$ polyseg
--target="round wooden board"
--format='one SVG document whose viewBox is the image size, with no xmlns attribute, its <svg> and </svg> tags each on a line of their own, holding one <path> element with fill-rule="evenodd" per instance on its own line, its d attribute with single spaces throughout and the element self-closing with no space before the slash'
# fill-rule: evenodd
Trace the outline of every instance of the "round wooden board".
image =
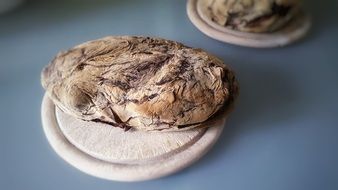
<svg viewBox="0 0 338 190">
<path fill-rule="evenodd" d="M 275 32 L 269 33 L 251 33 L 232 30 L 218 25 L 210 20 L 206 15 L 205 11 L 206 7 L 205 4 L 206 0 L 188 0 L 187 5 L 187 13 L 189 18 L 194 25 L 202 32 L 208 36 L 214 39 L 224 42 L 237 45 L 260 48 L 278 47 L 287 45 L 300 39 L 305 36 L 309 29 L 311 25 L 311 21 L 309 16 L 302 12 L 299 13 L 297 17 L 291 20 L 286 26 L 279 30 Z"/>
<path fill-rule="evenodd" d="M 73 166 L 84 172 L 94 176 L 110 180 L 125 181 L 139 181 L 152 179 L 162 177 L 178 171 L 188 166 L 201 157 L 208 151 L 217 140 L 223 129 L 225 122 L 225 117 L 210 124 L 215 126 L 208 128 L 177 132 L 152 132 L 130 131 L 125 132 L 121 129 L 98 123 L 83 121 L 72 117 L 65 114 L 56 108 L 52 101 L 45 94 L 42 104 L 42 122 L 44 131 L 49 142 L 58 155 Z"/>
<path fill-rule="evenodd" d="M 63 112 L 58 108 L 56 106 L 56 116 L 59 127 L 65 136 L 71 143 L 84 152 L 96 158 L 113 163 L 128 164 L 134 163 L 136 164 L 152 162 L 174 154 L 194 144 L 205 132 L 207 128 L 202 128 L 179 132 L 153 132 L 130 130 L 126 132 L 123 129 L 110 126 L 106 124 L 90 122 L 77 119 Z"/>
</svg>

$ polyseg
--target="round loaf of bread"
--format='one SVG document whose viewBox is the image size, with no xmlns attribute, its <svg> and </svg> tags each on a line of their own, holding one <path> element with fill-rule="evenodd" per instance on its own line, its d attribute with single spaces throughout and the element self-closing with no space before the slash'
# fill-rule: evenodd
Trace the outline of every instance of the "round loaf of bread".
<svg viewBox="0 0 338 190">
<path fill-rule="evenodd" d="M 238 87 L 232 71 L 219 59 L 202 50 L 188 47 L 176 42 L 157 38 L 126 36 L 112 36 L 84 43 L 64 52 L 60 52 L 42 72 L 42 84 L 48 95 L 59 108 L 68 114 L 84 120 L 106 123 L 126 129 L 132 128 L 144 130 L 186 130 L 200 125 L 221 110 L 227 109 L 232 103 L 236 96 Z"/>
<path fill-rule="evenodd" d="M 205 18 L 211 21 L 227 28 L 245 32 L 263 33 L 276 31 L 282 27 L 294 17 L 299 12 L 300 8 L 301 0 L 200 0 L 200 4 L 204 7 L 203 16 L 208 18 Z"/>
</svg>

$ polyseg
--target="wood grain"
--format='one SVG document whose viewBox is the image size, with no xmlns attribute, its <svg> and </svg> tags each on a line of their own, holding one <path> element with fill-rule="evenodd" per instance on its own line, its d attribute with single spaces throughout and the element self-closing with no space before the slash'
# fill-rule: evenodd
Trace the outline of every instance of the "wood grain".
<svg viewBox="0 0 338 190">
<path fill-rule="evenodd" d="M 42 104 L 42 121 L 44 131 L 49 142 L 56 153 L 71 165 L 88 174 L 105 179 L 123 181 L 139 181 L 152 179 L 162 177 L 178 171 L 190 165 L 204 155 L 212 146 L 217 140 L 223 129 L 225 121 L 225 117 L 215 120 L 209 128 L 199 130 L 190 134 L 186 132 L 175 132 L 187 143 L 182 143 L 182 146 L 168 146 L 168 150 L 163 147 L 159 149 L 159 153 L 151 153 L 147 156 L 140 156 L 140 162 L 136 162 L 139 154 L 134 154 L 135 148 L 126 145 L 124 150 L 120 149 L 121 153 L 129 156 L 122 156 L 123 160 L 118 160 L 117 156 L 113 158 L 120 163 L 115 163 L 98 158 L 93 155 L 88 154 L 81 150 L 76 145 L 72 144 L 60 128 L 57 120 L 55 106 L 51 100 L 45 95 Z M 110 138 L 115 136 L 111 134 L 109 135 L 104 135 L 101 142 L 97 142 L 90 140 L 85 140 L 86 142 L 103 143 L 99 146 L 107 147 L 104 151 L 110 151 L 118 153 L 114 147 L 108 148 L 110 144 L 104 145 L 108 140 L 103 138 Z M 89 136 L 102 134 L 104 130 L 94 134 L 87 134 L 88 139 L 92 138 L 98 140 L 98 136 L 94 138 Z M 163 136 L 164 139 L 171 136 L 166 132 L 155 134 L 158 136 Z M 74 133 L 79 134 L 81 130 L 79 126 L 76 123 L 74 129 L 80 130 Z M 94 145 L 84 143 L 82 148 L 87 148 Z M 95 149 L 98 154 L 102 153 L 100 149 Z M 63 120 L 61 114 L 59 113 L 59 120 Z M 150 147 L 151 150 L 156 151 L 155 147 Z M 62 127 L 69 127 L 68 123 Z M 126 143 L 131 139 L 124 139 Z M 187 134 L 188 137 L 184 137 L 183 133 Z M 171 139 L 171 142 L 180 141 Z M 147 139 L 148 143 L 151 142 L 151 139 Z M 128 138 L 138 138 L 129 136 Z M 97 125 L 94 122 L 92 126 Z M 124 160 L 125 164 L 120 162 Z M 77 122 L 76 119 L 71 121 Z M 129 133 L 137 133 L 135 131 Z M 189 142 L 193 142 L 188 146 Z M 154 155 L 153 159 L 150 155 Z M 201 137 L 197 138 L 198 134 Z M 134 143 L 138 142 L 135 139 Z M 115 131 L 116 134 L 120 133 Z M 70 130 L 64 130 L 69 132 Z M 84 137 L 78 139 L 84 139 Z M 79 140 L 74 138 L 73 140 Z"/>
</svg>

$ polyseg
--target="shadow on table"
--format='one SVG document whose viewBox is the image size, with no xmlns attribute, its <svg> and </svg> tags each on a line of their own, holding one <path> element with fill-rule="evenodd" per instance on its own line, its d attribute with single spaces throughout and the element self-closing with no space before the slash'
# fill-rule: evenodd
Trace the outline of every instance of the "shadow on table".
<svg viewBox="0 0 338 190">
<path fill-rule="evenodd" d="M 278 69 L 272 64 L 264 64 L 260 67 L 254 67 L 260 64 L 255 64 L 245 63 L 245 64 L 236 64 L 236 72 L 239 80 L 240 88 L 240 94 L 235 106 L 234 112 L 231 113 L 223 132 L 216 144 L 194 167 L 189 167 L 186 171 L 206 165 L 212 162 L 220 156 L 220 154 L 226 154 L 227 149 L 245 132 L 247 133 L 267 130 L 272 127 L 276 127 L 276 123 L 282 123 L 287 120 L 291 120 L 301 116 L 306 111 L 302 106 L 302 98 L 307 94 L 302 94 L 298 85 L 297 76 L 294 76 L 285 70 Z"/>
<path fill-rule="evenodd" d="M 311 18 L 312 24 L 311 28 L 308 35 L 307 34 L 307 38 L 316 38 L 322 35 L 324 31 L 327 31 L 334 27 L 338 26 L 335 24 L 338 17 L 338 13 L 337 9 L 338 5 L 338 1 L 325 1 L 321 2 L 317 1 L 304 1 L 304 5 Z M 321 29 L 325 28 L 325 30 Z"/>
</svg>

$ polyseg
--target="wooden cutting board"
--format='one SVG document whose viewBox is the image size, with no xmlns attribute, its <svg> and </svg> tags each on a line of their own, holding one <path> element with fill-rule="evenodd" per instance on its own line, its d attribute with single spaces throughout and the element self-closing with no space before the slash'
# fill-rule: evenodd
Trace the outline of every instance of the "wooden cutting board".
<svg viewBox="0 0 338 190">
<path fill-rule="evenodd" d="M 209 127 L 177 132 L 149 132 L 130 130 L 126 132 L 121 129 L 104 124 L 85 121 L 78 119 L 66 114 L 57 108 L 49 98 L 45 95 L 42 104 L 42 121 L 44 131 L 49 142 L 58 155 L 73 166 L 84 172 L 94 176 L 111 180 L 126 181 L 137 181 L 153 179 L 168 175 L 183 169 L 197 160 L 207 152 L 217 140 L 223 129 L 225 122 L 225 116 L 206 124 L 211 127 Z"/>
</svg>

